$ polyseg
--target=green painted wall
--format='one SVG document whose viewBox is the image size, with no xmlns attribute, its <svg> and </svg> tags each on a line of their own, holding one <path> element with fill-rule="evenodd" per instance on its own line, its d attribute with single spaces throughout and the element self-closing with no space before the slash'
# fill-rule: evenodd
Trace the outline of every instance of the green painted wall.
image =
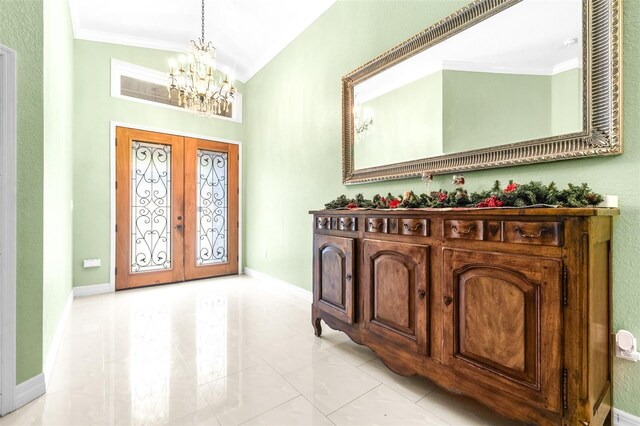
<svg viewBox="0 0 640 426">
<path fill-rule="evenodd" d="M 551 130 L 550 108 L 552 104 L 551 97 L 551 77 L 547 76 L 486 73 L 480 72 L 446 71 L 443 78 L 444 94 L 444 131 L 445 149 L 447 153 L 452 153 L 550 136 Z"/>
<path fill-rule="evenodd" d="M 43 359 L 45 359 L 72 288 L 72 271 L 71 267 L 72 247 L 72 183 L 73 97 L 73 50 L 74 42 L 70 19 L 68 0 L 47 0 L 44 5 L 44 171 L 43 194 L 44 198 L 43 247 Z"/>
<path fill-rule="evenodd" d="M 76 40 L 74 58 L 75 91 L 74 104 L 74 118 L 73 197 L 74 201 L 73 222 L 73 277 L 75 286 L 108 283 L 110 278 L 110 183 L 110 122 L 115 121 L 132 125 L 145 126 L 240 141 L 244 139 L 244 124 L 217 119 L 203 118 L 190 113 L 163 108 L 111 97 L 110 74 L 112 58 L 168 73 L 169 59 L 177 57 L 178 53 L 86 41 Z M 86 269 L 82 267 L 82 259 L 102 258 L 102 267 Z M 244 93 L 244 84 L 238 84 L 239 92 Z"/>
<path fill-rule="evenodd" d="M 355 142 L 354 149 L 355 168 L 359 169 L 397 162 L 402 162 L 435 155 L 443 154 L 443 71 L 438 71 L 404 86 L 362 104 L 362 109 L 365 119 L 369 110 L 373 114 L 374 122 L 365 137 Z"/>
<path fill-rule="evenodd" d="M 555 135 L 569 133 L 579 131 L 583 128 L 583 111 L 582 99 L 583 95 L 582 86 L 582 69 L 577 68 L 556 74 L 552 77 L 551 88 L 552 108 L 551 129 L 551 133 Z"/>
<path fill-rule="evenodd" d="M 340 77 L 464 5 L 466 1 L 386 1 L 356 2 L 340 0 L 247 83 L 245 166 L 245 265 L 306 289 L 311 289 L 312 220 L 307 211 L 322 208 L 324 203 L 343 193 L 351 195 L 361 192 L 368 196 L 387 192 L 400 193 L 406 190 L 425 191 L 425 185 L 414 179 L 344 187 L 341 182 Z M 640 299 L 636 261 L 640 246 L 636 233 L 640 220 L 640 167 L 640 76 L 635 70 L 640 69 L 640 1 L 626 1 L 624 5 L 624 109 L 625 154 L 613 157 L 584 159 L 465 173 L 468 190 L 475 190 L 490 187 L 494 180 L 524 182 L 532 180 L 555 181 L 559 184 L 587 182 L 598 192 L 619 195 L 622 214 L 616 221 L 614 233 L 614 327 L 627 329 L 640 336 L 640 321 L 637 316 Z M 640 416 L 640 365 L 633 363 L 615 360 L 615 407 Z M 437 176 L 430 186 L 431 191 L 441 188 L 452 189 L 450 176 Z"/>
<path fill-rule="evenodd" d="M 374 123 L 363 138 L 357 139 L 354 146 L 354 164 L 356 169 L 360 169 L 398 162 L 408 161 L 446 153 L 452 153 L 580 131 L 582 127 L 582 74 L 578 68 L 551 76 L 509 74 L 444 70 L 422 78 L 362 104 L 359 112 L 364 118 L 373 115 Z"/>
<path fill-rule="evenodd" d="M 17 315 L 17 364 L 16 381 L 20 383 L 42 372 L 43 302 L 42 293 L 43 271 L 42 263 L 43 251 L 43 90 L 43 43 L 42 0 L 4 0 L 0 8 L 0 43 L 17 51 L 18 83 L 17 152 Z"/>
</svg>

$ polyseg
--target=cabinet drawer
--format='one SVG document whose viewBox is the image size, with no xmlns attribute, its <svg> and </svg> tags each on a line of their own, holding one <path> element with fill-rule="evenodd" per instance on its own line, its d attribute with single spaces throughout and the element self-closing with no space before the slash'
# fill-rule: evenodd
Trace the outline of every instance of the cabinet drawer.
<svg viewBox="0 0 640 426">
<path fill-rule="evenodd" d="M 317 229 L 331 229 L 331 219 L 330 217 L 322 216 L 318 216 L 316 225 Z"/>
<path fill-rule="evenodd" d="M 387 233 L 387 218 L 367 218 L 366 223 L 366 232 L 375 233 Z"/>
<path fill-rule="evenodd" d="M 400 219 L 399 228 L 399 233 L 403 235 L 428 236 L 428 227 L 429 219 Z"/>
<path fill-rule="evenodd" d="M 443 238 L 456 239 L 483 240 L 484 232 L 484 221 L 454 220 L 445 220 L 443 227 Z"/>
<path fill-rule="evenodd" d="M 560 222 L 527 222 L 505 221 L 503 225 L 503 242 L 543 245 L 563 246 L 563 224 Z"/>
<path fill-rule="evenodd" d="M 338 221 L 338 224 L 337 229 L 343 231 L 357 231 L 357 218 L 353 217 L 339 217 L 337 223 Z"/>
</svg>

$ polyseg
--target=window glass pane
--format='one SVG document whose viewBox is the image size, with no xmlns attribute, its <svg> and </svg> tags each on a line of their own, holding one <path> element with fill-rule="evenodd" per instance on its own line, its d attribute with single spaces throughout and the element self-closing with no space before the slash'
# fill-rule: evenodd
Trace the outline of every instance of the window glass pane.
<svg viewBox="0 0 640 426">
<path fill-rule="evenodd" d="M 228 262 L 227 243 L 227 211 L 228 207 L 227 180 L 228 163 L 227 158 L 227 153 L 202 150 L 197 150 L 197 220 L 196 245 L 197 249 L 196 260 L 196 265 L 206 265 L 224 263 Z"/>
<path fill-rule="evenodd" d="M 155 144 L 136 141 L 132 142 L 131 163 L 131 272 L 146 272 L 171 269 L 171 250 L 172 246 L 171 233 L 171 147 L 167 145 Z"/>
</svg>

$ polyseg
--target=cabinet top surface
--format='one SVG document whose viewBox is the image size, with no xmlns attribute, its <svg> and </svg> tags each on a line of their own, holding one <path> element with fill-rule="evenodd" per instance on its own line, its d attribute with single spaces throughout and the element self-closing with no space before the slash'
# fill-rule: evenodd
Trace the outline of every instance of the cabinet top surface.
<svg viewBox="0 0 640 426">
<path fill-rule="evenodd" d="M 316 215 L 366 215 L 405 216 L 409 215 L 424 216 L 522 216 L 616 216 L 620 214 L 619 208 L 564 208 L 560 207 L 556 208 L 551 207 L 537 208 L 503 208 L 418 208 L 404 209 L 400 208 L 394 209 L 335 209 L 313 210 L 308 213 Z"/>
</svg>

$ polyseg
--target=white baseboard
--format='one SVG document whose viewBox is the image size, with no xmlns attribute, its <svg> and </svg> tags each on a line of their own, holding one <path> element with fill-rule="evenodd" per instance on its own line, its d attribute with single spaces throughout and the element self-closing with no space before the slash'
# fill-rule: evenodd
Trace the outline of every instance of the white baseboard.
<svg viewBox="0 0 640 426">
<path fill-rule="evenodd" d="M 99 284 L 83 286 L 73 287 L 73 293 L 76 298 L 89 296 L 110 293 L 113 291 L 111 286 L 109 283 Z"/>
<path fill-rule="evenodd" d="M 311 303 L 313 300 L 312 292 L 299 287 L 282 280 L 276 278 L 264 273 L 245 267 L 243 270 L 244 274 L 250 277 L 266 281 L 280 290 L 284 291 L 294 296 L 302 299 L 307 302 Z"/>
<path fill-rule="evenodd" d="M 638 417 L 615 408 L 613 410 L 613 426 L 640 426 L 640 417 Z"/>
<path fill-rule="evenodd" d="M 26 381 L 21 383 L 16 386 L 14 410 L 15 408 L 16 410 L 30 402 L 45 394 L 46 390 L 44 373 L 40 373 L 40 374 Z"/>
<path fill-rule="evenodd" d="M 53 369 L 62 338 L 64 330 L 71 308 L 74 297 L 74 292 L 73 289 L 70 293 L 57 326 L 54 336 L 45 360 L 43 371 L 45 379 L 45 385 L 48 386 L 49 381 L 52 377 Z"/>
</svg>

